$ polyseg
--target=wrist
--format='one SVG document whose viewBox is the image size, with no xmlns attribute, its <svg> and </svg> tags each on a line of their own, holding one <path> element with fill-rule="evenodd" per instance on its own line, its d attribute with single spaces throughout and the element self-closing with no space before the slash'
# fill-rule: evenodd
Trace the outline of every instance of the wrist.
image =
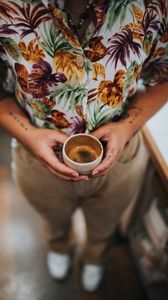
<svg viewBox="0 0 168 300">
<path fill-rule="evenodd" d="M 146 121 L 146 115 L 143 111 L 143 108 L 139 105 L 135 105 L 128 109 L 126 115 L 120 120 L 119 121 L 120 125 L 123 127 L 127 134 L 128 138 L 129 141 L 135 134 L 137 132 L 142 128 Z"/>
<path fill-rule="evenodd" d="M 40 128 L 36 127 L 31 124 L 27 124 L 29 125 L 25 127 L 25 131 L 24 136 L 22 131 L 22 135 L 20 141 L 20 142 L 26 146 L 27 148 L 31 148 L 32 146 L 32 144 L 36 144 L 38 137 Z"/>
<path fill-rule="evenodd" d="M 36 141 L 36 135 L 37 137 L 36 131 L 39 129 L 37 128 L 31 124 L 29 120 L 20 114 L 19 114 L 16 112 L 9 112 L 10 119 L 10 123 L 9 121 L 8 124 L 6 119 L 4 123 L 4 128 L 23 145 L 28 148 L 30 148 L 31 144 L 32 141 Z"/>
<path fill-rule="evenodd" d="M 125 119 L 121 119 L 121 120 L 117 122 L 118 125 L 123 133 L 125 139 L 125 143 L 129 142 L 129 141 L 133 136 L 136 130 L 135 129 L 129 121 L 128 119 L 124 120 Z"/>
</svg>

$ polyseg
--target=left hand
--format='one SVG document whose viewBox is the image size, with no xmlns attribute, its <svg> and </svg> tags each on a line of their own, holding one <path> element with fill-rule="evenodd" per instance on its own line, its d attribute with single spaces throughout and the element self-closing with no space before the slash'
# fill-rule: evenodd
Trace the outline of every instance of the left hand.
<svg viewBox="0 0 168 300">
<path fill-rule="evenodd" d="M 104 157 L 103 161 L 92 171 L 92 175 L 95 177 L 102 176 L 106 174 L 112 167 L 118 159 L 127 142 L 129 141 L 131 135 L 130 132 L 129 128 L 122 123 L 118 122 L 107 124 L 102 126 L 96 130 L 91 133 L 93 135 L 101 141 L 105 141 L 107 143 L 105 151 L 106 151 Z"/>
</svg>

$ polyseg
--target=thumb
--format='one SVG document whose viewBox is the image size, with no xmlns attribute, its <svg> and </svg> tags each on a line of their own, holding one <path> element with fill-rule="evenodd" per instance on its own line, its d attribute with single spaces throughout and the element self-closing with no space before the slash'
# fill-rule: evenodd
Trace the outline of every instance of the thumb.
<svg viewBox="0 0 168 300">
<path fill-rule="evenodd" d="M 97 139 L 100 139 L 104 137 L 105 133 L 104 126 L 102 127 L 103 126 L 100 127 L 92 132 L 91 131 L 91 135 L 95 136 Z"/>
<path fill-rule="evenodd" d="M 69 136 L 65 133 L 59 130 L 58 129 L 55 133 L 54 137 L 58 143 L 60 143 L 64 144 L 64 143 L 68 137 Z"/>
</svg>

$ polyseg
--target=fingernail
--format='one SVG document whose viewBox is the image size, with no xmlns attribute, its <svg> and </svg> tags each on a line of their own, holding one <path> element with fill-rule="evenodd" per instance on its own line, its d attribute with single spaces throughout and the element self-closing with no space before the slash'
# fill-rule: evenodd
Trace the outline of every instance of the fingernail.
<svg viewBox="0 0 168 300">
<path fill-rule="evenodd" d="M 94 176 L 98 174 L 100 172 L 98 171 L 93 171 L 92 175 Z"/>
<path fill-rule="evenodd" d="M 80 178 L 85 181 L 86 180 L 88 180 L 88 177 L 86 176 L 81 176 Z"/>
<path fill-rule="evenodd" d="M 73 173 L 72 174 L 73 177 L 78 177 L 78 173 L 75 172 Z"/>
</svg>

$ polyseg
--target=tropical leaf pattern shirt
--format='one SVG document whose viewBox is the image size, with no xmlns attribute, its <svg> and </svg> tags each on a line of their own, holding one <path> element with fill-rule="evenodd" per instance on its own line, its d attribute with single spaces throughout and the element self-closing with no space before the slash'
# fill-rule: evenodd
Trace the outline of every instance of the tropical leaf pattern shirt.
<svg viewBox="0 0 168 300">
<path fill-rule="evenodd" d="M 93 19 L 81 42 L 71 29 L 67 15 L 64 9 L 64 1 L 30 0 L 0 0 L 0 53 L 1 57 L 0 76 L 0 87 L 1 95 L 5 92 L 12 93 L 15 89 L 15 96 L 20 105 L 28 114 L 32 123 L 37 127 L 43 127 L 53 129 L 61 129 L 70 135 L 82 132 L 89 132 L 106 123 L 114 121 L 121 117 L 126 110 L 133 94 L 135 94 L 139 80 L 143 80 L 144 85 L 151 86 L 168 81 L 168 0 L 102 0 L 92 1 L 94 6 Z"/>
</svg>

